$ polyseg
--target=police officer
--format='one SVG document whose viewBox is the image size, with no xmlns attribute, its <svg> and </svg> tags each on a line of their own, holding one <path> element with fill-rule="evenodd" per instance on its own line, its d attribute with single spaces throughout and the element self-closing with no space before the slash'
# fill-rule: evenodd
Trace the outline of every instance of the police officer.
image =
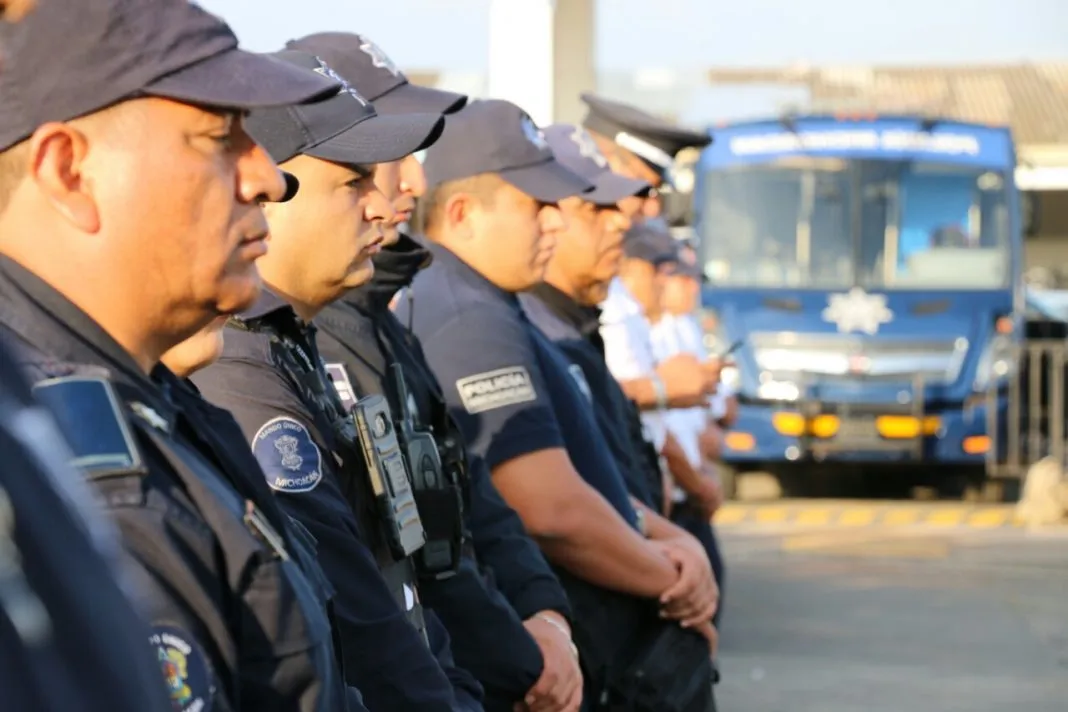
<svg viewBox="0 0 1068 712">
<path fill-rule="evenodd" d="M 8 709 L 52 711 L 79 709 L 95 712 L 170 712 L 171 708 L 157 663 L 145 643 L 150 633 L 133 611 L 132 602 L 118 585 L 117 544 L 111 525 L 86 506 L 92 496 L 61 456 L 67 447 L 50 416 L 33 399 L 6 347 L 0 350 L 0 510 L 0 654 L 0 667 L 4 672 L 4 704 Z M 87 590 L 94 591 L 91 600 L 84 595 Z"/>
<path fill-rule="evenodd" d="M 527 314 L 560 348 L 573 363 L 572 372 L 589 395 L 601 430 L 626 481 L 630 495 L 658 511 L 661 483 L 658 470 L 651 476 L 629 424 L 633 407 L 608 370 L 599 333 L 600 311 L 597 306 L 606 296 L 609 283 L 617 275 L 622 257 L 622 237 L 651 187 L 647 182 L 614 173 L 588 133 L 581 127 L 559 124 L 545 129 L 546 139 L 558 161 L 592 181 L 602 180 L 603 187 L 590 194 L 568 199 L 560 206 L 568 216 L 568 226 L 561 236 L 547 268 L 545 281 L 521 297 Z"/>
<path fill-rule="evenodd" d="M 633 362 L 641 363 L 639 356 L 651 363 L 660 363 L 679 354 L 685 354 L 710 370 L 705 376 L 710 401 L 718 388 L 718 375 L 723 363 L 698 360 L 692 351 L 675 348 L 658 350 L 652 323 L 660 322 L 663 285 L 677 276 L 680 242 L 673 238 L 659 221 L 649 220 L 631 228 L 624 241 L 625 258 L 616 284 L 618 301 L 611 307 L 618 316 L 621 303 L 633 304 L 628 315 L 621 319 L 603 318 L 602 333 L 610 335 L 616 330 L 626 330 Z M 642 419 L 656 418 L 666 434 L 666 443 L 662 451 L 670 475 L 668 479 L 671 519 L 694 535 L 704 546 L 718 583 L 723 580 L 724 564 L 709 520 L 721 502 L 722 493 L 717 479 L 706 470 L 698 441 L 690 424 L 694 412 L 708 413 L 710 402 L 689 409 L 674 408 L 655 413 L 643 412 Z M 607 361 L 619 368 L 620 354 L 613 354 Z"/>
<path fill-rule="evenodd" d="M 333 628 L 332 605 L 334 590 L 318 562 L 314 537 L 301 524 L 284 513 L 272 495 L 260 468 L 247 446 L 242 432 L 232 414 L 209 403 L 202 398 L 189 397 L 189 409 L 196 419 L 216 434 L 226 453 L 240 468 L 249 487 L 256 492 L 258 505 L 284 540 L 286 549 L 305 574 L 315 591 L 323 610 L 327 612 Z M 189 378 L 195 372 L 210 365 L 221 356 L 223 348 L 222 332 L 228 318 L 222 315 L 192 336 L 168 351 L 161 358 L 162 363 L 182 380 L 180 387 L 186 387 L 199 396 L 199 391 Z M 365 710 L 360 692 L 356 687 L 347 686 L 348 712 L 359 712 Z M 291 199 L 298 187 L 297 179 L 286 173 L 289 192 L 286 199 Z M 344 672 L 344 664 L 340 650 L 334 649 L 340 671 Z"/>
<path fill-rule="evenodd" d="M 175 709 L 345 710 L 347 692 L 336 671 L 329 625 L 309 582 L 296 566 L 217 436 L 199 422 L 172 373 L 157 365 L 161 355 L 219 314 L 251 304 L 260 289 L 254 261 L 264 251 L 266 231 L 260 203 L 281 198 L 286 186 L 273 161 L 244 133 L 240 113 L 252 107 L 289 104 L 337 92 L 338 82 L 241 51 L 227 25 L 191 3 L 132 0 L 87 3 L 47 0 L 18 27 L 0 29 L 6 59 L 0 90 L 7 99 L 0 114 L 4 203 L 0 219 L 0 324 L 35 383 L 36 396 L 52 407 L 71 442 L 73 461 L 84 469 L 119 528 L 151 626 L 149 654 L 157 656 Z"/>
<path fill-rule="evenodd" d="M 438 545 L 429 543 L 426 548 L 451 552 L 442 564 L 460 553 L 451 521 L 462 513 L 473 532 L 474 553 L 492 572 L 483 583 L 475 556 L 462 557 L 456 575 L 447 576 L 435 562 L 420 562 L 422 601 L 440 617 L 450 632 L 454 652 L 460 665 L 474 674 L 485 689 L 484 709 L 511 712 L 516 703 L 525 701 L 538 710 L 577 710 L 581 701 L 581 673 L 571 649 L 568 598 L 515 513 L 500 499 L 481 460 L 470 460 L 462 448 L 463 436 L 447 413 L 442 393 L 414 338 L 387 308 L 392 298 L 431 260 L 429 252 L 399 229 L 426 188 L 422 168 L 415 156 L 375 167 L 375 184 L 392 201 L 396 217 L 386 225 L 382 251 L 374 257 L 375 271 L 372 280 L 327 307 L 316 319 L 320 352 L 346 392 L 386 396 L 395 415 L 409 409 L 415 417 L 418 429 L 436 439 L 444 467 L 462 469 L 459 479 L 468 479 L 466 512 L 456 512 L 461 498 L 444 499 L 447 512 L 436 512 L 439 492 L 430 490 L 419 507 L 426 528 L 440 530 Z M 330 64 L 361 93 L 371 98 L 378 113 L 393 114 L 415 111 L 454 113 L 467 102 L 463 95 L 410 85 L 386 54 L 367 36 L 339 32 L 317 34 L 290 42 L 287 46 L 312 52 Z M 404 403 L 391 372 L 399 365 L 413 404 Z M 438 473 L 434 480 L 444 483 L 447 479 Z M 436 528 L 431 517 L 441 520 Z M 409 461 L 422 459 L 415 453 Z"/>
<path fill-rule="evenodd" d="M 652 359 L 648 345 L 648 325 L 617 279 L 610 284 L 601 315 L 606 354 L 615 377 L 620 380 L 626 394 L 644 413 L 644 437 L 652 442 L 654 455 L 644 458 L 650 471 L 658 468 L 657 456 L 667 446 L 669 453 L 677 449 L 657 413 L 669 407 L 690 407 L 704 404 L 708 397 L 707 380 L 701 366 L 692 356 L 682 355 L 657 363 Z M 652 190 L 643 200 L 641 215 L 635 219 L 636 226 L 645 218 L 653 218 L 661 212 L 661 201 L 658 191 L 664 185 L 676 152 L 685 147 L 707 145 L 710 139 L 705 135 L 682 129 L 633 107 L 586 93 L 581 96 L 590 109 L 582 123 L 606 158 L 613 172 L 650 183 Z M 632 431 L 642 430 L 631 417 Z"/>
<path fill-rule="evenodd" d="M 613 374 L 621 381 L 625 391 L 644 413 L 643 421 L 656 451 L 664 455 L 674 478 L 688 484 L 689 492 L 701 492 L 700 496 L 708 503 L 720 495 L 708 478 L 699 478 L 680 444 L 657 412 L 672 408 L 706 407 L 718 387 L 719 373 L 724 363 L 699 361 L 692 353 L 681 352 L 658 362 L 652 355 L 650 325 L 625 287 L 617 280 L 612 285 L 602 313 L 602 333 Z M 671 188 L 669 176 L 677 154 L 687 148 L 701 149 L 712 142 L 709 133 L 685 129 L 630 105 L 586 93 L 581 96 L 589 108 L 583 123 L 605 153 L 613 170 L 624 175 L 649 180 L 657 190 Z M 680 522 L 692 530 L 700 540 L 711 543 L 707 550 L 721 584 L 724 570 L 723 561 L 710 524 L 680 512 Z M 645 218 L 655 219 L 662 211 L 661 195 L 651 194 L 643 207 Z M 650 226 L 663 231 L 663 221 L 656 221 Z M 654 463 L 647 459 L 651 470 Z"/>
<path fill-rule="evenodd" d="M 373 164 L 399 159 L 436 140 L 443 121 L 440 114 L 382 116 L 349 84 L 341 93 L 308 111 L 297 107 L 252 112 L 246 121 L 250 131 L 301 183 L 294 201 L 266 207 L 272 238 L 270 253 L 258 264 L 267 289 L 257 304 L 229 323 L 222 359 L 192 377 L 207 399 L 232 411 L 283 508 L 315 537 L 322 566 L 336 591 L 335 610 L 347 672 L 372 709 L 411 710 L 480 709 L 478 683 L 452 666 L 446 637 L 433 615 L 423 616 L 410 556 L 423 543 L 423 531 L 409 491 L 396 490 L 396 445 L 383 440 L 393 429 L 379 430 L 382 412 L 367 412 L 359 434 L 352 418 L 348 417 L 318 355 L 312 319 L 330 302 L 371 276 L 370 256 L 381 247 L 381 223 L 393 216 L 389 204 L 373 185 Z M 274 56 L 336 77 L 334 70 L 313 54 L 287 49 Z M 430 653 L 424 635 L 443 657 L 441 666 Z M 443 666 L 455 674 L 456 695 L 445 673 Z"/>
<path fill-rule="evenodd" d="M 520 297 L 530 318 L 572 360 L 572 372 L 588 396 L 600 427 L 634 498 L 649 503 L 649 489 L 659 486 L 659 480 L 648 476 L 638 449 L 642 444 L 631 439 L 628 419 L 632 411 L 624 393 L 608 369 L 599 333 L 600 311 L 596 305 L 603 301 L 622 264 L 638 255 L 651 261 L 653 267 L 677 260 L 676 242 L 668 236 L 645 243 L 632 239 L 624 243 L 624 233 L 631 224 L 627 213 L 633 211 L 635 202 L 649 190 L 649 184 L 614 173 L 590 136 L 582 128 L 568 125 L 555 125 L 546 129 L 546 138 L 557 159 L 598 186 L 593 193 L 570 198 L 560 205 L 569 221 L 547 266 L 545 282 Z M 691 467 L 685 472 L 695 479 L 698 473 Z"/>
<path fill-rule="evenodd" d="M 114 568 L 119 551 L 115 531 L 97 512 L 87 507 L 92 495 L 76 474 L 70 471 L 62 453 L 68 448 L 50 415 L 35 402 L 7 348 L 0 346 L 0 462 L 0 565 L 4 605 L 0 605 L 0 668 L 5 671 L 4 695 L 6 704 L 15 709 L 52 710 L 81 709 L 164 712 L 171 709 L 155 661 L 144 653 L 147 629 L 133 612 L 130 600 L 116 582 L 121 573 Z M 0 4 L 0 20 L 13 24 L 33 10 L 33 0 L 11 0 Z M 86 589 L 95 591 L 91 606 L 83 594 Z"/>
<path fill-rule="evenodd" d="M 557 202 L 592 189 L 593 185 L 556 161 L 541 132 L 520 108 L 504 100 L 475 101 L 448 119 L 442 139 L 427 151 L 424 165 L 429 185 L 426 230 L 435 263 L 413 282 L 410 300 L 401 300 L 396 311 L 402 323 L 410 319 L 452 411 L 474 453 L 485 459 L 497 488 L 558 569 L 575 609 L 575 638 L 584 665 L 585 698 L 596 708 L 621 704 L 619 696 L 631 696 L 635 680 L 663 679 L 649 667 L 634 675 L 628 661 L 640 656 L 644 625 L 677 632 L 677 627 L 657 621 L 655 598 L 661 597 L 664 613 L 706 629 L 715 604 L 710 575 L 699 571 L 698 554 L 688 543 L 646 540 L 642 531 L 657 537 L 663 520 L 647 510 L 636 511 L 584 399 L 559 352 L 524 316 L 516 295 L 540 282 L 556 235 L 565 226 Z M 707 647 L 694 662 L 708 673 Z M 682 676 L 701 687 L 709 678 L 696 674 Z M 701 645 L 700 637 L 687 633 L 679 643 Z M 668 677 L 679 680 L 678 667 Z"/>
<path fill-rule="evenodd" d="M 611 100 L 589 93 L 583 93 L 580 98 L 589 108 L 582 124 L 590 133 L 608 159 L 613 170 L 618 173 L 650 182 L 654 188 L 643 207 L 645 217 L 658 217 L 663 207 L 660 191 L 672 187 L 669 178 L 677 154 L 687 148 L 701 149 L 712 142 L 709 133 L 689 130 L 657 117 L 631 105 Z"/>
<path fill-rule="evenodd" d="M 733 424 L 737 411 L 736 398 L 725 383 L 720 382 L 706 407 L 669 410 L 665 415 L 668 427 L 675 435 L 694 471 L 699 474 L 700 482 L 695 486 L 674 488 L 671 518 L 704 542 L 721 589 L 720 607 L 715 620 L 718 624 L 723 608 L 722 595 L 725 573 L 722 554 L 709 521 L 722 504 L 724 496 L 723 486 L 714 464 L 721 457 L 723 430 Z M 709 354 L 703 342 L 703 331 L 696 316 L 703 276 L 694 249 L 684 242 L 674 241 L 677 249 L 675 273 L 664 275 L 660 295 L 660 317 L 653 325 L 651 333 L 654 356 L 660 361 L 679 353 L 691 353 L 703 363 L 710 362 Z M 717 369 L 725 365 L 730 354 L 722 354 L 713 360 Z"/>
</svg>

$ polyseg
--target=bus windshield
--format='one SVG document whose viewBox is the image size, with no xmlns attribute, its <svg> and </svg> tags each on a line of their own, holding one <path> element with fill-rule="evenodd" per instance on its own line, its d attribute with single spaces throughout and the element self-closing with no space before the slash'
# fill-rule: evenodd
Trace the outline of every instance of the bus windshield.
<svg viewBox="0 0 1068 712">
<path fill-rule="evenodd" d="M 1007 176 L 1002 172 L 957 165 L 917 161 L 791 157 L 768 163 L 733 166 L 709 171 L 702 178 L 700 236 L 707 275 L 719 286 L 838 289 L 856 286 L 890 289 L 992 289 L 1009 287 L 1011 259 Z"/>
</svg>

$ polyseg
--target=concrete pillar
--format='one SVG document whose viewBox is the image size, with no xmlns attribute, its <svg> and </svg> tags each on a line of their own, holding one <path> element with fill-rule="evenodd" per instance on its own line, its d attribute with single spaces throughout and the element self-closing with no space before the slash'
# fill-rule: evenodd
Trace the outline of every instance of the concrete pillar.
<svg viewBox="0 0 1068 712">
<path fill-rule="evenodd" d="M 584 105 L 577 99 L 580 92 L 595 88 L 594 46 L 595 0 L 491 0 L 487 96 L 509 100 L 524 108 L 539 126 L 559 121 L 577 122 L 584 113 Z"/>
<path fill-rule="evenodd" d="M 553 116 L 555 122 L 579 123 L 586 113 L 586 106 L 578 97 L 583 92 L 597 90 L 595 59 L 596 0 L 558 0 L 554 21 L 555 40 L 553 56 L 554 68 L 554 97 Z"/>
</svg>

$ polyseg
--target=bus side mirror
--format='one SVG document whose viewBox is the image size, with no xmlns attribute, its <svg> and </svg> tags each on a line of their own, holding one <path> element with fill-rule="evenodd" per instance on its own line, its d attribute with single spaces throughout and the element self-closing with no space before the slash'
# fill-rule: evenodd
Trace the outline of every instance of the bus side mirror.
<svg viewBox="0 0 1068 712">
<path fill-rule="evenodd" d="M 1020 191 L 1021 220 L 1024 235 L 1028 237 L 1033 237 L 1039 232 L 1041 225 L 1041 201 L 1039 193 L 1034 191 Z"/>
</svg>

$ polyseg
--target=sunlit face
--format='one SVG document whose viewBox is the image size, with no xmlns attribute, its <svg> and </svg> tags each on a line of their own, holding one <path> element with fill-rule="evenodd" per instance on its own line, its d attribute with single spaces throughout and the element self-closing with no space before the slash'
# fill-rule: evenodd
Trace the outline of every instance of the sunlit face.
<svg viewBox="0 0 1068 712">
<path fill-rule="evenodd" d="M 399 228 L 410 220 L 414 210 L 416 198 L 420 197 L 426 192 L 426 181 L 422 166 L 413 154 L 398 161 L 377 165 L 375 169 L 374 181 L 377 188 L 391 203 L 395 216 L 383 226 L 383 246 L 387 247 L 396 243 L 399 238 Z"/>
<path fill-rule="evenodd" d="M 683 315 L 693 313 L 697 307 L 700 288 L 700 282 L 691 276 L 677 273 L 663 276 L 660 302 L 663 311 L 670 314 Z"/>
<path fill-rule="evenodd" d="M 110 124 L 87 122 L 88 153 L 83 169 L 101 225 L 108 235 L 108 251 L 121 257 L 132 281 L 130 294 L 154 304 L 215 314 L 242 311 L 257 299 L 261 284 L 255 261 L 267 253 L 267 225 L 260 202 L 281 197 L 286 186 L 273 160 L 245 133 L 240 115 L 211 111 L 165 99 L 147 98 L 134 100 L 120 106 L 121 116 Z"/>
<path fill-rule="evenodd" d="M 492 203 L 473 203 L 468 217 L 470 229 L 492 259 L 485 262 L 487 276 L 504 290 L 515 292 L 527 290 L 542 281 L 556 245 L 558 237 L 567 224 L 558 205 L 541 203 L 509 184 L 502 182 Z"/>
<path fill-rule="evenodd" d="M 375 183 L 376 170 L 339 164 L 303 155 L 286 162 L 284 168 L 300 180 L 300 189 L 290 202 L 268 206 L 271 240 L 271 252 L 261 265 L 265 280 L 281 292 L 304 295 L 326 303 L 371 279 L 374 269 L 371 257 L 381 249 L 388 223 L 395 218 L 389 201 Z"/>
<path fill-rule="evenodd" d="M 590 306 L 598 304 L 606 298 L 609 284 L 619 271 L 623 256 L 622 243 L 624 234 L 631 224 L 629 219 L 619 208 L 599 207 L 578 197 L 572 197 L 561 202 L 560 207 L 568 226 L 559 239 L 554 258 L 581 302 Z"/>
<path fill-rule="evenodd" d="M 621 273 L 628 291 L 643 308 L 647 314 L 659 309 L 659 287 L 657 283 L 657 268 L 652 264 L 643 260 L 629 258 L 624 260 Z"/>
</svg>

